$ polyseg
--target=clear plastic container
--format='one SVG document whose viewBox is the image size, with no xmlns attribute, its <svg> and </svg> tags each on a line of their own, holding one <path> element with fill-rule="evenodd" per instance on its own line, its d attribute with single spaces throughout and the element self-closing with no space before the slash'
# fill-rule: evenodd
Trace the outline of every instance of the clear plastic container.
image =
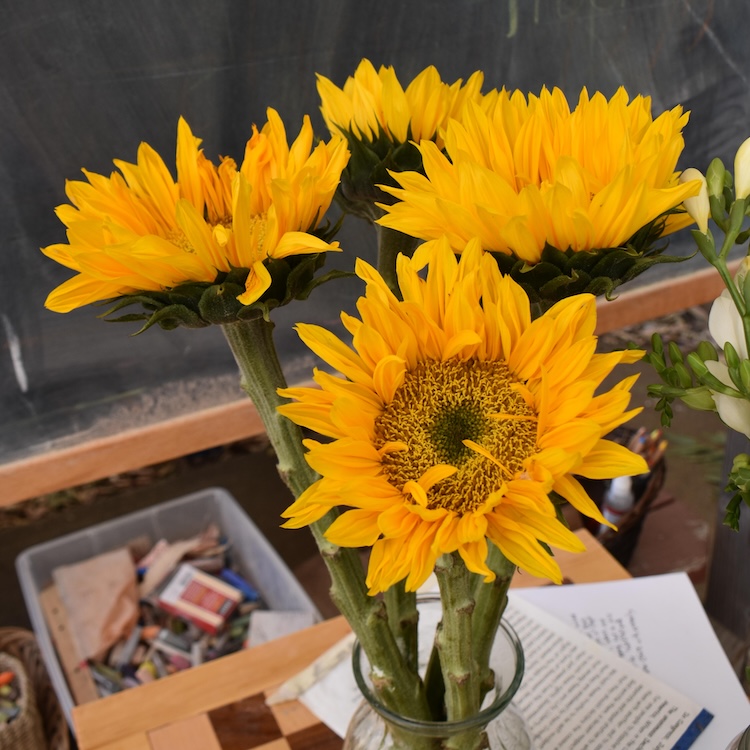
<svg viewBox="0 0 750 750">
<path fill-rule="evenodd" d="M 315 605 L 276 551 L 230 494 L 222 488 L 211 488 L 172 500 L 29 548 L 16 558 L 16 570 L 33 629 L 52 683 L 69 725 L 74 702 L 59 661 L 39 601 L 39 593 L 52 582 L 52 572 L 57 566 L 73 564 L 121 547 L 134 538 L 148 534 L 153 544 L 160 538 L 172 541 L 188 538 L 202 531 L 211 522 L 215 522 L 231 544 L 233 556 L 241 573 L 252 581 L 270 610 L 303 611 L 312 613 L 316 621 L 322 619 Z"/>
</svg>

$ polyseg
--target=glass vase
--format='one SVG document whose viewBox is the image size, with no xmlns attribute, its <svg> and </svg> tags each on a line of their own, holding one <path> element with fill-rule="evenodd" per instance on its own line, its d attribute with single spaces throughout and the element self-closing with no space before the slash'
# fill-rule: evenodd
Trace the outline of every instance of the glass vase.
<svg viewBox="0 0 750 750">
<path fill-rule="evenodd" d="M 395 713 L 381 703 L 372 690 L 369 663 L 359 643 L 355 642 L 353 653 L 354 676 L 363 698 L 349 725 L 343 750 L 444 750 L 450 748 L 459 750 L 529 750 L 532 746 L 523 718 L 510 704 L 520 685 L 524 670 L 523 651 L 518 637 L 509 624 L 502 622 L 496 633 L 489 662 L 495 674 L 495 687 L 486 696 L 481 709 L 475 716 L 458 721 L 425 721 L 415 720 Z M 420 671 L 422 675 L 432 646 L 435 628 L 440 616 L 441 606 L 439 597 L 420 597 L 419 652 Z"/>
<path fill-rule="evenodd" d="M 750 726 L 745 731 L 741 732 L 732 742 L 727 748 L 727 750 L 750 750 Z"/>
</svg>

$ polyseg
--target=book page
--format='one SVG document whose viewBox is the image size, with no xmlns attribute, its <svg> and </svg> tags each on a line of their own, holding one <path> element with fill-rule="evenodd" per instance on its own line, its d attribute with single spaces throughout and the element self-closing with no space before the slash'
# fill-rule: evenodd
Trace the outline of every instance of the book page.
<svg viewBox="0 0 750 750">
<path fill-rule="evenodd" d="M 688 748 L 713 717 L 703 707 L 604 648 L 566 624 L 523 599 L 513 599 L 506 611 L 506 617 L 520 637 L 526 660 L 526 672 L 514 702 L 524 717 L 537 750 L 674 750 Z"/>
<path fill-rule="evenodd" d="M 584 633 L 597 642 L 677 690 L 714 714 L 714 719 L 695 742 L 694 750 L 716 750 L 728 746 L 732 738 L 750 724 L 750 703 L 715 633 L 687 574 L 683 572 L 607 582 L 513 590 L 510 595 L 512 600 L 522 599 L 532 603 Z"/>
</svg>

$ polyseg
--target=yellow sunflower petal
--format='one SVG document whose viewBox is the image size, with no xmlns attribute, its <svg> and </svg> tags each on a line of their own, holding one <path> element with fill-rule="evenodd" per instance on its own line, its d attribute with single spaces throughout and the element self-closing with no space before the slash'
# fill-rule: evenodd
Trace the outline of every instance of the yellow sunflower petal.
<svg viewBox="0 0 750 750">
<path fill-rule="evenodd" d="M 338 517 L 329 527 L 326 531 L 326 538 L 336 545 L 349 547 L 372 546 L 381 534 L 377 523 L 378 513 L 373 511 L 356 509 L 347 511 Z"/>
<path fill-rule="evenodd" d="M 576 469 L 576 473 L 582 476 L 593 479 L 605 479 L 613 476 L 642 474 L 648 472 L 648 467 L 643 457 L 634 453 L 621 445 L 609 440 L 600 440 L 595 448 L 586 455 L 581 463 Z"/>
<path fill-rule="evenodd" d="M 569 475 L 564 475 L 557 478 L 554 485 L 554 490 L 566 500 L 581 513 L 601 523 L 606 522 L 598 507 L 590 497 L 581 484 L 573 477 Z"/>
</svg>

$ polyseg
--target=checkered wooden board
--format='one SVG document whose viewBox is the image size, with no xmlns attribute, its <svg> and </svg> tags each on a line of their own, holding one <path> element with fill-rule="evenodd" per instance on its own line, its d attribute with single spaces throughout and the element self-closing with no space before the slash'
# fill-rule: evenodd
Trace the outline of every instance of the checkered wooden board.
<svg viewBox="0 0 750 750">
<path fill-rule="evenodd" d="M 324 725 L 302 705 L 296 702 L 283 703 L 268 707 L 265 703 L 265 695 L 261 693 L 196 716 L 185 719 L 147 733 L 152 750 L 268 750 L 341 750 L 343 742 L 338 736 Z"/>
</svg>

